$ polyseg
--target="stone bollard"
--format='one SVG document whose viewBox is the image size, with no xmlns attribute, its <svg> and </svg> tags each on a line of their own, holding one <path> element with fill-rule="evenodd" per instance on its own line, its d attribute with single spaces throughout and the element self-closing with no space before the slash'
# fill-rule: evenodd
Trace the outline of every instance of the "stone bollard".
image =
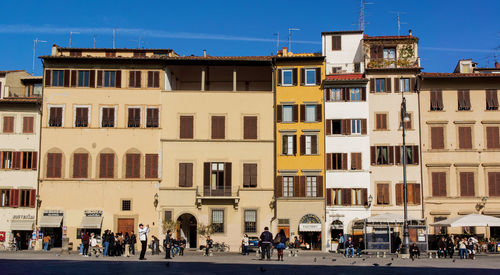
<svg viewBox="0 0 500 275">
<path fill-rule="evenodd" d="M 429 259 L 432 259 L 432 252 L 429 252 Z"/>
<path fill-rule="evenodd" d="M 379 258 L 379 252 L 377 250 L 376 254 L 376 258 Z"/>
<path fill-rule="evenodd" d="M 386 258 L 386 252 L 384 250 L 383 254 L 383 258 Z"/>
<path fill-rule="evenodd" d="M 61 254 L 69 254 L 69 238 L 67 237 L 63 237 L 62 240 L 62 247 Z"/>
</svg>

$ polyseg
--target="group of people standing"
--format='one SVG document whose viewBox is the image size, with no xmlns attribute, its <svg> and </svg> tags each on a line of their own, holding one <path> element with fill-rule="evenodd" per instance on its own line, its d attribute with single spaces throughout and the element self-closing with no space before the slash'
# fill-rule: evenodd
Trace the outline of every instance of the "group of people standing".
<svg viewBox="0 0 500 275">
<path fill-rule="evenodd" d="M 179 256 L 184 256 L 184 250 L 186 247 L 187 242 L 186 241 L 182 236 L 177 240 L 172 235 L 172 231 L 168 230 L 165 238 L 163 242 L 163 246 L 166 254 L 165 255 L 165 259 L 171 259 L 178 253 Z"/>
<path fill-rule="evenodd" d="M 135 235 L 133 231 L 129 234 L 127 231 L 125 234 L 121 233 L 114 233 L 109 230 L 105 230 L 104 234 L 101 236 L 101 240 L 103 251 L 103 256 L 120 256 L 129 257 L 130 254 L 135 255 L 135 245 L 137 241 Z M 98 255 L 100 252 L 101 247 L 99 245 L 98 237 L 96 234 L 82 231 L 81 234 L 81 239 L 80 254 L 87 257 L 93 254 Z"/>
<path fill-rule="evenodd" d="M 453 258 L 454 252 L 457 247 L 459 253 L 460 259 L 474 259 L 477 249 L 478 240 L 472 236 L 468 238 L 464 237 L 461 238 L 459 237 L 454 238 L 453 236 L 444 237 L 444 236 L 439 239 L 437 244 L 438 248 L 438 258 L 444 258 L 448 257 Z"/>
<path fill-rule="evenodd" d="M 286 247 L 286 243 L 289 241 L 283 229 L 279 231 L 273 239 L 273 233 L 269 232 L 269 227 L 265 227 L 262 233 L 261 232 L 259 245 L 261 250 L 261 260 L 267 259 L 269 262 L 271 259 L 271 249 L 273 244 L 277 250 L 278 254 L 278 261 L 283 261 L 283 252 Z"/>
</svg>

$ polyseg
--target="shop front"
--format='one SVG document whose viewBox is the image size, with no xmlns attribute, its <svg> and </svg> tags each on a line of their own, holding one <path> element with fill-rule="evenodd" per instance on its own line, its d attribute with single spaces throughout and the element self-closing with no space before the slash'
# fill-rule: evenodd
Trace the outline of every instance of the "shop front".
<svg viewBox="0 0 500 275">
<path fill-rule="evenodd" d="M 11 222 L 11 236 L 19 242 L 20 247 L 22 250 L 29 249 L 32 242 L 31 243 L 32 234 L 34 229 L 35 217 L 32 215 L 13 215 Z"/>
<path fill-rule="evenodd" d="M 82 219 L 80 226 L 77 230 L 76 240 L 77 239 L 81 239 L 81 234 L 84 233 L 92 234 L 92 233 L 97 237 L 101 236 L 102 230 L 102 220 L 103 222 L 102 210 L 85 210 Z"/>
<path fill-rule="evenodd" d="M 39 226 L 40 230 L 44 236 L 50 236 L 51 240 L 50 247 L 62 247 L 62 243 L 63 231 L 62 224 L 64 216 L 64 212 L 60 210 L 44 210 L 39 221 Z"/>
<path fill-rule="evenodd" d="M 322 248 L 321 242 L 322 228 L 321 220 L 316 215 L 312 214 L 307 214 L 300 219 L 299 226 L 298 230 L 301 243 L 305 249 L 312 250 L 321 250 Z"/>
</svg>

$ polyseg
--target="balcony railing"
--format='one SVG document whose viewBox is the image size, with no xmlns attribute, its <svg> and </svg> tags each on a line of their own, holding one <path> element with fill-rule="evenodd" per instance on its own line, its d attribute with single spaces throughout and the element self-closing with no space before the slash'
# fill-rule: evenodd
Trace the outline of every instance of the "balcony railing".
<svg viewBox="0 0 500 275">
<path fill-rule="evenodd" d="M 369 59 L 366 65 L 368 69 L 375 69 L 396 68 L 416 68 L 420 67 L 420 58 L 414 59 L 416 60 L 404 59 L 386 59 L 380 58 L 378 59 Z"/>
<path fill-rule="evenodd" d="M 228 187 L 218 187 L 215 189 L 209 188 L 211 187 L 204 187 L 203 190 L 203 196 L 208 197 L 221 196 L 225 196 L 229 197 L 232 196 L 232 189 L 229 185 Z"/>
</svg>

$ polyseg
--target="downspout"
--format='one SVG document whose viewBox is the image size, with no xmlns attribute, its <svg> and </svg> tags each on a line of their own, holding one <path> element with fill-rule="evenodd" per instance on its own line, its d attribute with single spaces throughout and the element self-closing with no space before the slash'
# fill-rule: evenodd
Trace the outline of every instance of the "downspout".
<svg viewBox="0 0 500 275">
<path fill-rule="evenodd" d="M 417 88 L 416 93 L 417 91 L 418 106 L 419 128 L 419 143 L 420 151 L 419 149 L 420 161 L 420 166 L 421 188 L 421 205 L 422 203 L 421 212 L 421 216 L 423 220 L 424 218 L 424 197 L 423 192 L 424 188 L 423 183 L 423 165 L 422 134 L 422 129 L 421 110 L 420 93 L 421 79 L 421 75 L 419 74 L 416 79 L 417 83 Z"/>
<path fill-rule="evenodd" d="M 41 146 L 42 128 L 43 120 L 43 99 L 45 94 L 44 89 L 45 85 L 44 81 L 45 81 L 44 73 L 42 73 L 42 100 L 39 107 L 39 130 L 38 134 L 39 136 L 38 141 L 39 145 L 38 150 L 38 162 L 37 181 L 36 194 L 35 215 L 35 229 L 37 229 L 38 223 L 38 216 L 40 200 L 40 185 L 41 161 L 42 157 Z M 43 69 L 44 67 L 45 69 L 44 63 L 42 58 Z M 38 233 L 37 236 L 38 238 Z"/>
<path fill-rule="evenodd" d="M 277 218 L 277 207 L 276 188 L 277 180 L 276 182 L 277 172 L 277 154 L 276 149 L 277 151 L 276 138 L 277 134 L 276 133 L 277 129 L 276 122 L 276 65 L 273 58 L 271 62 L 272 76 L 272 82 L 273 104 L 273 168 L 274 166 L 273 173 L 273 190 L 272 201 L 274 208 L 274 214 L 270 222 L 270 227 L 272 230 L 272 224 Z"/>
</svg>

